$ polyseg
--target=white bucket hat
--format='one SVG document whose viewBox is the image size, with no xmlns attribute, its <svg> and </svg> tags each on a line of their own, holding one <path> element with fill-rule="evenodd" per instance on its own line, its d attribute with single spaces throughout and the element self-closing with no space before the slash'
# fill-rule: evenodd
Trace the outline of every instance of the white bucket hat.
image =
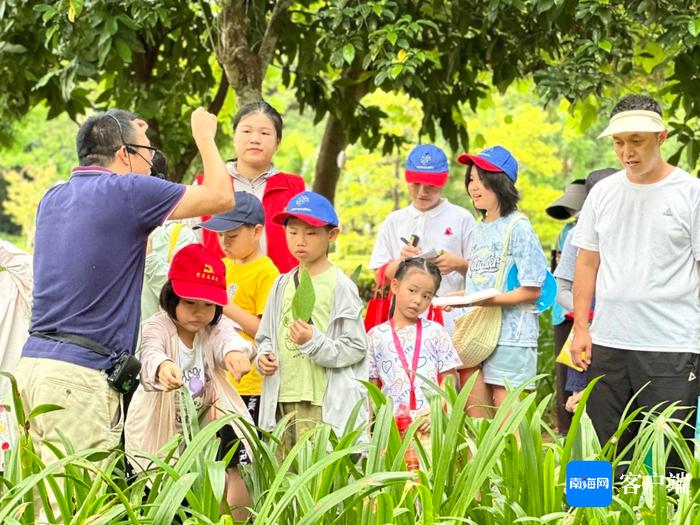
<svg viewBox="0 0 700 525">
<path fill-rule="evenodd" d="M 642 110 L 631 110 L 618 113 L 611 117 L 608 125 L 598 138 L 609 136 L 620 133 L 631 132 L 661 132 L 667 129 L 660 115 L 654 111 Z"/>
</svg>

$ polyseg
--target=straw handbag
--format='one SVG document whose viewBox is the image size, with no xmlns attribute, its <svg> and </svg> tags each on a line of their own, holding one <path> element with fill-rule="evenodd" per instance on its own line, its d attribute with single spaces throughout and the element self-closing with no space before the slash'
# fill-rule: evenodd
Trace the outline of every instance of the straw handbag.
<svg viewBox="0 0 700 525">
<path fill-rule="evenodd" d="M 502 312 L 501 307 L 488 306 L 484 307 L 477 306 L 469 308 L 469 311 L 455 320 L 455 326 L 452 336 L 452 340 L 464 367 L 470 368 L 478 365 L 491 355 L 497 345 L 501 333 Z M 509 244 L 512 231 L 515 224 L 521 220 L 525 220 L 525 216 L 519 215 L 508 225 L 505 237 L 495 285 L 494 287 L 501 290 L 503 284 Z"/>
</svg>

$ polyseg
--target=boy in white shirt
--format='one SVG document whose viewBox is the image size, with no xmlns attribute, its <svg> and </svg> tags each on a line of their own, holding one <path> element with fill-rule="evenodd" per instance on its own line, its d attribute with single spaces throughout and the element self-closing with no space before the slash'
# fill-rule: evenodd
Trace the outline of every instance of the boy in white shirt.
<svg viewBox="0 0 700 525">
<path fill-rule="evenodd" d="M 379 280 L 379 270 L 386 264 L 386 283 L 392 279 L 401 260 L 433 250 L 440 255 L 430 260 L 441 270 L 442 282 L 437 295 L 444 295 L 449 292 L 464 290 L 466 271 L 468 267 L 468 247 L 475 220 L 469 211 L 451 203 L 441 195 L 448 178 L 448 161 L 444 152 L 434 144 L 417 145 L 409 154 L 406 165 L 405 176 L 412 202 L 409 206 L 390 213 L 381 225 L 372 254 L 369 267 L 374 270 Z M 455 311 L 444 315 L 446 328 L 451 332 L 453 316 L 460 314 Z M 419 240 L 414 247 L 406 243 L 413 236 Z"/>
</svg>

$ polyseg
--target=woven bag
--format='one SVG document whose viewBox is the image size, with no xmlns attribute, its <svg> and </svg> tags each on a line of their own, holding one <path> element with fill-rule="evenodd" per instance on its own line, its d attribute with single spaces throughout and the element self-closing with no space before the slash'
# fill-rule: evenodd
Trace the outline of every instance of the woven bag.
<svg viewBox="0 0 700 525">
<path fill-rule="evenodd" d="M 470 308 L 468 312 L 456 319 L 452 339 L 453 343 L 462 362 L 463 366 L 469 368 L 477 366 L 489 357 L 496 347 L 500 336 L 502 319 L 502 307 L 488 306 L 484 307 L 476 306 Z M 519 215 L 508 226 L 505 237 L 495 287 L 500 290 L 503 285 L 507 255 L 512 231 L 515 224 L 521 220 L 525 220 L 525 216 Z"/>
</svg>

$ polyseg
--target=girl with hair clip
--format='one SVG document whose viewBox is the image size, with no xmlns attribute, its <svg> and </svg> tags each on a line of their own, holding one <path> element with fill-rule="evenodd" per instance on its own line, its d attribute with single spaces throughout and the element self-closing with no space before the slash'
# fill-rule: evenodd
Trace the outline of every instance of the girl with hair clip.
<svg viewBox="0 0 700 525">
<path fill-rule="evenodd" d="M 517 209 L 519 194 L 515 187 L 518 171 L 518 163 L 508 150 L 500 146 L 493 146 L 476 155 L 461 154 L 457 161 L 468 166 L 464 185 L 476 208 L 481 212 L 483 220 L 477 224 L 471 239 L 469 268 L 466 276 L 467 294 L 495 287 L 500 265 L 504 264 L 505 276 L 515 265 L 520 286 L 474 305 L 502 307 L 502 319 L 501 330 L 495 350 L 479 367 L 459 370 L 462 385 L 476 372 L 481 371 L 471 393 L 467 411 L 474 417 L 488 417 L 490 407 L 500 407 L 507 395 L 506 386 L 516 388 L 537 374 L 537 345 L 539 326 L 533 303 L 539 299 L 547 271 L 547 261 L 539 241 L 529 222 Z M 500 260 L 505 252 L 505 261 Z M 503 248 L 507 238 L 509 244 Z"/>
<path fill-rule="evenodd" d="M 226 162 L 226 168 L 230 175 L 235 191 L 242 191 L 253 194 L 262 202 L 265 214 L 265 222 L 261 245 L 262 251 L 271 258 L 280 273 L 286 273 L 298 264 L 288 249 L 283 227 L 273 222 L 272 217 L 283 210 L 291 198 L 305 190 L 304 180 L 298 175 L 281 172 L 273 163 L 273 158 L 281 142 L 283 131 L 283 119 L 279 112 L 267 102 L 260 100 L 241 107 L 233 118 L 233 141 L 237 158 Z M 214 254 L 221 258 L 225 256 L 220 246 L 216 233 L 202 230 L 203 244 Z M 209 218 L 203 216 L 203 221 Z"/>
<path fill-rule="evenodd" d="M 370 357 L 370 380 L 382 388 L 382 392 L 394 401 L 395 415 L 408 409 L 412 419 L 429 415 L 428 386 L 423 382 L 426 377 L 439 384 L 448 374 L 456 378 L 456 369 L 462 365 L 447 330 L 438 323 L 420 318 L 428 308 L 442 280 L 439 268 L 431 262 L 421 258 L 409 258 L 400 262 L 390 285 L 393 296 L 390 320 L 372 328 L 368 334 Z M 430 419 L 425 417 L 418 431 L 425 433 L 429 430 Z"/>
</svg>

